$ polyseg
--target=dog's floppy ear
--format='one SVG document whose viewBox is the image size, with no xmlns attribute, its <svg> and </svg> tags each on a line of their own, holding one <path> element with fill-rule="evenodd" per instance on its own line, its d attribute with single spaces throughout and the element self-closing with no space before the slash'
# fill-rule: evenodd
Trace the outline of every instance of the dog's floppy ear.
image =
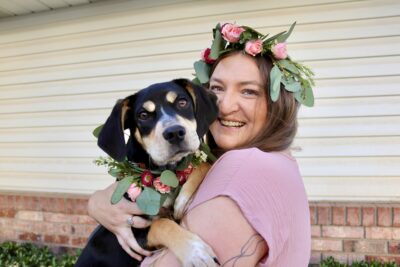
<svg viewBox="0 0 400 267">
<path fill-rule="evenodd" d="M 99 135 L 98 140 L 98 146 L 110 156 L 114 159 L 118 161 L 123 161 L 127 154 L 127 150 L 125 142 L 124 135 L 125 124 L 127 112 L 129 108 L 129 103 L 130 99 L 126 98 L 117 101 L 110 115 L 107 119 Z"/>
<path fill-rule="evenodd" d="M 195 116 L 197 124 L 197 133 L 200 138 L 202 138 L 208 130 L 211 123 L 217 118 L 218 114 L 217 98 L 215 94 L 207 90 L 203 87 L 196 85 L 188 80 L 186 79 L 177 79 L 172 81 L 188 91 L 192 98 L 195 106 Z"/>
</svg>

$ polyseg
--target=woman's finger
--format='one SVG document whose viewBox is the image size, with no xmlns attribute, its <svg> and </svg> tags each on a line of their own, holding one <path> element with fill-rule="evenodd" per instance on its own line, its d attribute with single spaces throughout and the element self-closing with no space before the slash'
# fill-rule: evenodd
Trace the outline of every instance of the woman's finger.
<svg viewBox="0 0 400 267">
<path fill-rule="evenodd" d="M 124 238 L 124 240 L 126 243 L 130 248 L 132 250 L 142 255 L 149 256 L 153 253 L 151 252 L 146 250 L 141 247 L 137 242 L 132 233 L 130 229 L 129 228 L 130 233 L 127 234 Z"/>
<path fill-rule="evenodd" d="M 122 198 L 120 202 L 118 204 L 120 209 L 129 214 L 141 215 L 144 214 L 140 209 L 136 203 L 134 202 L 132 202 L 124 198 Z"/>
<path fill-rule="evenodd" d="M 128 245 L 122 237 L 118 236 L 117 235 L 117 239 L 119 243 L 126 253 L 136 260 L 140 261 L 142 260 L 142 256 L 132 251 Z"/>
<path fill-rule="evenodd" d="M 151 221 L 149 220 L 147 220 L 139 216 L 137 216 L 131 215 L 127 220 L 127 224 L 134 228 L 146 228 L 150 226 L 151 225 Z"/>
</svg>

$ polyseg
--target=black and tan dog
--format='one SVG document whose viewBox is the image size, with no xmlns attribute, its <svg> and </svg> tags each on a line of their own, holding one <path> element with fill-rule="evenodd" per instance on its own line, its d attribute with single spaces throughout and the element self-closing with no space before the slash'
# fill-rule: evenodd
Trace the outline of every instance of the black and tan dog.
<svg viewBox="0 0 400 267">
<path fill-rule="evenodd" d="M 169 82 L 155 84 L 117 102 L 99 135 L 98 144 L 106 153 L 116 160 L 121 161 L 126 157 L 132 162 L 149 162 L 159 168 L 173 168 L 181 159 L 197 150 L 200 144 L 200 139 L 207 131 L 211 123 L 216 119 L 218 111 L 216 101 L 216 96 L 184 79 L 179 79 Z M 140 245 L 146 248 L 164 246 L 169 248 L 177 257 L 183 266 L 200 266 L 214 257 L 213 253 L 209 247 L 196 235 L 179 226 L 176 222 L 167 218 L 155 218 L 149 229 L 139 229 L 131 228 Z M 115 236 L 103 227 L 99 227 L 92 235 L 77 262 L 76 267 L 126 267 L 140 266 L 139 262 L 129 256 L 120 246 Z M 174 208 L 176 215 L 181 216 L 186 203 L 197 188 L 208 170 L 209 165 L 203 164 L 194 170 L 182 188 L 176 200 Z M 130 129 L 130 138 L 126 144 L 124 137 L 124 129 Z"/>
</svg>

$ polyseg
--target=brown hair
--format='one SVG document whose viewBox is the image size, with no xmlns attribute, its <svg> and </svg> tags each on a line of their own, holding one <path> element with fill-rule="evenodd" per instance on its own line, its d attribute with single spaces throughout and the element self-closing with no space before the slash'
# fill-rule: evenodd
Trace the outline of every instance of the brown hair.
<svg viewBox="0 0 400 267">
<path fill-rule="evenodd" d="M 295 99 L 293 93 L 289 92 L 281 87 L 279 98 L 276 102 L 272 102 L 270 95 L 270 72 L 273 65 L 269 55 L 259 56 L 254 58 L 262 77 L 264 86 L 267 105 L 266 123 L 264 127 L 257 136 L 256 136 L 245 145 L 238 148 L 243 148 L 256 147 L 266 152 L 279 151 L 287 149 L 292 143 L 297 131 L 297 115 L 300 104 Z M 210 76 L 211 76 L 219 62 L 223 59 L 241 52 L 242 51 L 233 51 L 224 54 L 219 57 L 212 67 Z M 216 153 L 220 154 L 214 140 L 209 132 L 207 137 L 210 147 L 217 150 Z"/>
</svg>

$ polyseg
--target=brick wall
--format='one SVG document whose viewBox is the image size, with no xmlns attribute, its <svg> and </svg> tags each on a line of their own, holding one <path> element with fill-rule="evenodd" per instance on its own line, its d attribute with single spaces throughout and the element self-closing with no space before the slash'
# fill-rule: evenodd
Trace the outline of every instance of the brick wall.
<svg viewBox="0 0 400 267">
<path fill-rule="evenodd" d="M 68 248 L 83 247 L 86 242 L 89 235 L 97 225 L 95 221 L 87 215 L 87 197 L 82 196 L 58 195 L 46 195 L 40 196 L 15 194 L 7 193 L 8 194 L 0 193 L 0 242 L 6 240 L 25 241 L 47 245 L 53 247 L 63 247 Z"/>
<path fill-rule="evenodd" d="M 355 260 L 371 260 L 394 261 L 400 266 L 400 203 L 382 204 L 354 203 L 323 203 L 311 202 L 310 207 L 312 230 L 312 251 L 311 263 L 317 263 L 328 256 L 332 256 L 344 263 L 350 263 Z"/>
<path fill-rule="evenodd" d="M 331 256 L 344 263 L 356 260 L 366 260 L 375 259 L 387 261 L 396 261 L 400 266 L 400 203 L 384 204 L 352 203 L 326 203 L 310 202 L 310 209 L 312 229 L 312 251 L 311 263 L 317 264 L 324 258 Z M 6 240 L 25 241 L 43 244 L 53 247 L 76 248 L 83 247 L 89 235 L 98 224 L 86 214 L 87 196 L 55 195 L 26 195 L 7 193 L 0 193 L 0 242 Z"/>
</svg>

